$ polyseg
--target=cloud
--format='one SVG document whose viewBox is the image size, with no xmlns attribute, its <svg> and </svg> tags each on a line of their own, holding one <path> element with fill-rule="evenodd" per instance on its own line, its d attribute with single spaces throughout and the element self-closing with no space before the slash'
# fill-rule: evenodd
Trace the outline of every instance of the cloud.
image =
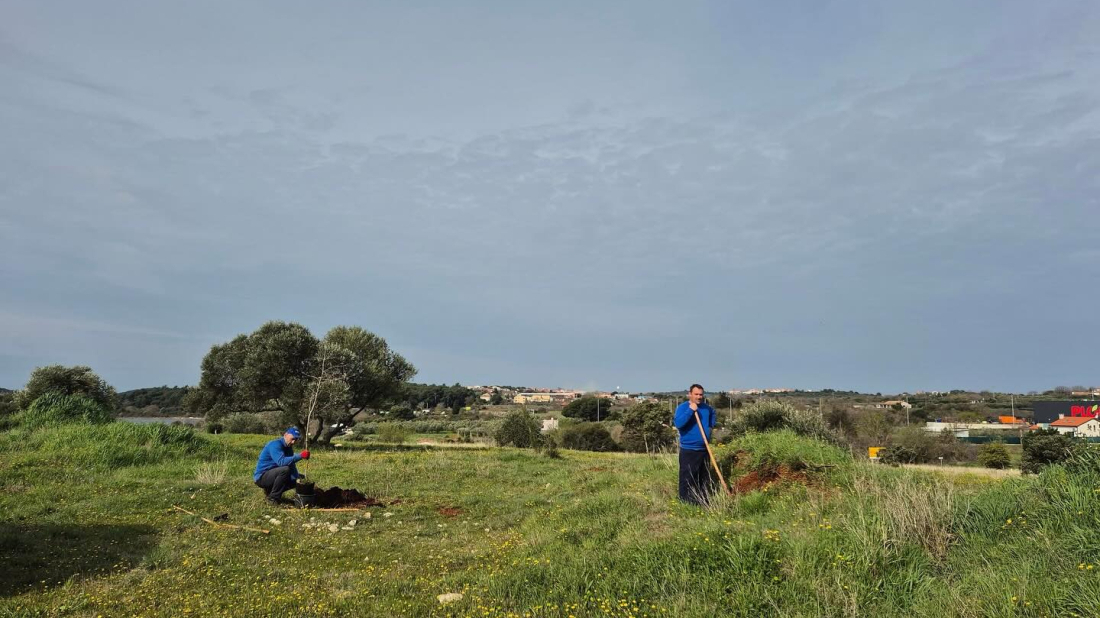
<svg viewBox="0 0 1100 618">
<path fill-rule="evenodd" d="M 42 37 L 11 38 L 0 53 L 0 75 L 18 86 L 0 94 L 0 130 L 15 147 L 0 155 L 0 281 L 22 293 L 0 309 L 18 314 L 64 306 L 86 309 L 66 317 L 100 320 L 119 313 L 157 331 L 232 334 L 274 317 L 314 324 L 363 323 L 424 354 L 423 380 L 491 382 L 502 367 L 516 367 L 513 381 L 579 383 L 612 373 L 629 388 L 651 380 L 682 382 L 672 361 L 680 345 L 699 337 L 710 384 L 734 374 L 769 383 L 904 384 L 903 370 L 867 367 L 885 341 L 919 347 L 925 364 L 955 348 L 957 319 L 1000 334 L 1020 316 L 987 314 L 986 298 L 1026 303 L 1026 293 L 1077 281 L 1089 264 L 1069 238 L 1091 225 L 1097 208 L 1100 125 L 1095 12 L 1084 3 L 1035 22 L 1048 36 L 1022 37 L 1030 10 L 1014 4 L 995 20 L 972 6 L 942 31 L 936 48 L 904 29 L 908 19 L 935 20 L 938 16 L 849 2 L 817 19 L 849 25 L 832 32 L 781 9 L 761 9 L 756 24 L 794 46 L 771 56 L 735 36 L 730 13 L 685 10 L 684 22 L 662 28 L 663 8 L 645 6 L 615 26 L 561 18 L 540 24 L 498 15 L 479 27 L 470 15 L 451 16 L 473 29 L 459 38 L 445 21 L 424 18 L 413 45 L 396 46 L 397 34 L 340 39 L 345 26 L 319 16 L 301 25 L 300 35 L 320 42 L 303 61 L 275 44 L 295 13 L 276 16 L 234 50 L 223 38 L 183 54 L 187 31 L 140 12 L 131 17 L 150 30 L 120 37 L 119 49 L 161 37 L 160 54 L 180 64 L 178 76 L 157 75 L 157 63 L 103 44 L 101 33 L 41 25 Z M 961 360 L 921 379 L 945 381 L 969 364 Z M 513 363 L 513 342 L 523 340 L 539 351 Z M 60 31 L 85 47 L 98 63 L 75 56 Z M 559 43 L 568 32 L 587 36 L 573 46 Z M 48 332 L 50 324 L 26 323 L 24 332 Z M 730 31 L 710 32 L 712 18 Z"/>
</svg>

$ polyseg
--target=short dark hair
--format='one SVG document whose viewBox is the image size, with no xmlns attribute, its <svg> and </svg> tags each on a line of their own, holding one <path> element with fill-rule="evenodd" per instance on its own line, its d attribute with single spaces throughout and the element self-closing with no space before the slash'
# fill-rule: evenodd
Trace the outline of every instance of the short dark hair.
<svg viewBox="0 0 1100 618">
<path fill-rule="evenodd" d="M 702 385 L 698 384 L 692 384 L 690 388 L 689 389 L 689 393 L 695 389 L 697 388 L 700 390 L 705 392 L 705 390 Z"/>
</svg>

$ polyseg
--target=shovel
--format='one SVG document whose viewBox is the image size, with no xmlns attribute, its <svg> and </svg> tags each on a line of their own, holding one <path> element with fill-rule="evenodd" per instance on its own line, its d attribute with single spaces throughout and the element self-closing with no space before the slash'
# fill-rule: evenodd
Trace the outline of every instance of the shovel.
<svg viewBox="0 0 1100 618">
<path fill-rule="evenodd" d="M 714 456 L 700 418 L 697 410 L 694 411 L 694 416 L 700 430 L 700 434 L 701 436 L 707 451 L 712 465 L 720 481 L 723 488 L 727 494 L 732 494 L 732 493 L 721 472 L 718 464 Z"/>
</svg>

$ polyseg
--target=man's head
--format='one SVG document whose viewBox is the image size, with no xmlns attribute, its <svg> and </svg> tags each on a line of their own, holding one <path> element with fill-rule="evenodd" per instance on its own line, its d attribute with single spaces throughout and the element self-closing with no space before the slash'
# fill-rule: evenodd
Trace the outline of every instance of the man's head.
<svg viewBox="0 0 1100 618">
<path fill-rule="evenodd" d="M 296 442 L 301 438 L 301 434 L 299 430 L 295 427 L 290 427 L 284 432 L 283 437 L 284 443 L 288 445 L 292 445 Z"/>
<path fill-rule="evenodd" d="M 693 384 L 689 389 L 689 401 L 697 405 L 702 403 L 704 396 L 704 390 L 702 386 L 698 384 Z"/>
</svg>

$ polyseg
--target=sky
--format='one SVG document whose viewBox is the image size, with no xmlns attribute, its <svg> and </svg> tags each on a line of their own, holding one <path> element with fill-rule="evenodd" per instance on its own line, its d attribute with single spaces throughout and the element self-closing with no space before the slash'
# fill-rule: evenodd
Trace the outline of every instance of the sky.
<svg viewBox="0 0 1100 618">
<path fill-rule="evenodd" d="M 932 0 L 916 3 L 834 0 L 626 2 L 368 2 L 204 1 L 179 3 L 0 1 L 0 387 L 19 388 L 35 366 L 87 364 L 118 389 L 198 383 L 201 358 L 212 347 L 273 319 L 302 323 L 319 337 L 335 325 L 357 325 L 379 334 L 418 368 L 417 382 L 656 391 L 701 383 L 710 390 L 753 387 L 830 388 L 890 393 L 961 388 L 1019 392 L 1100 383 L 1100 325 L 1100 5 L 1092 0 Z"/>
</svg>

